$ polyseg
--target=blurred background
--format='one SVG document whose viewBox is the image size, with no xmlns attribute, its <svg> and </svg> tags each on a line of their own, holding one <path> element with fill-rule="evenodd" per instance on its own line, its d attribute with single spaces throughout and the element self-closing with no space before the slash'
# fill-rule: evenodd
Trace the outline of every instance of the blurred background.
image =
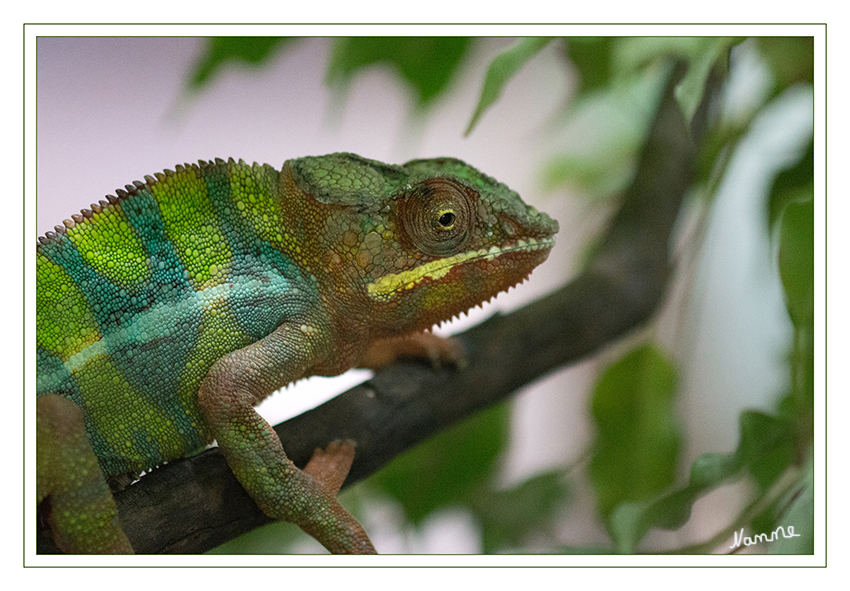
<svg viewBox="0 0 850 591">
<path fill-rule="evenodd" d="M 807 320 L 792 319 L 778 259 L 786 204 L 807 201 L 813 121 L 812 38 L 741 39 L 615 38 L 524 40 L 501 38 L 371 38 L 223 39 L 176 37 L 39 37 L 37 44 L 37 235 L 126 184 L 182 162 L 233 157 L 280 167 L 286 158 L 346 151 L 390 163 L 435 156 L 456 156 L 502 181 L 561 223 L 556 246 L 548 261 L 523 284 L 438 332 L 451 334 L 500 310 L 509 311 L 556 289 L 578 272 L 630 179 L 665 77 L 664 57 L 686 57 L 694 71 L 718 67 L 726 81 L 699 178 L 679 220 L 673 250 L 678 269 L 661 310 L 651 323 L 595 356 L 554 373 L 516 393 L 513 399 L 405 454 L 374 477 L 347 490 L 341 499 L 361 520 L 381 553 L 585 552 L 658 551 L 728 552 L 734 529 L 757 533 L 784 523 L 812 535 L 805 508 L 788 523 L 789 494 L 801 492 L 781 479 L 790 472 L 804 487 L 811 442 L 806 396 L 791 380 L 808 372 Z M 756 440 L 777 425 L 798 424 L 780 443 L 791 446 L 783 457 L 742 463 L 731 477 L 717 478 L 689 499 L 690 519 L 676 530 L 648 528 L 636 546 L 623 545 L 615 510 L 625 503 L 646 503 L 687 487 L 693 464 L 706 453 L 742 456 L 741 413 L 754 410 L 773 421 L 756 429 Z M 274 424 L 312 407 L 369 376 L 361 369 L 333 379 L 316 378 L 294 385 L 265 401 L 259 411 Z M 229 553 L 320 552 L 322 547 L 290 524 L 271 524 L 217 550 Z M 654 414 L 621 428 L 611 425 L 599 411 L 614 384 L 635 382 L 633 372 L 655 386 L 623 396 L 621 417 L 628 419 L 635 405 Z M 498 88 L 491 104 L 481 99 L 486 80 Z M 608 453 L 612 446 L 629 454 Z"/>
</svg>

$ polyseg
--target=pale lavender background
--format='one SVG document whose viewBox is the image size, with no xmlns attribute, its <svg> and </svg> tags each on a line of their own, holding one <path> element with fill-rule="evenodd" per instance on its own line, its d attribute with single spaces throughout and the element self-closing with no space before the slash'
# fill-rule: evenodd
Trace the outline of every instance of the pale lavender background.
<svg viewBox="0 0 850 591">
<path fill-rule="evenodd" d="M 38 235 L 129 182 L 181 162 L 232 156 L 279 166 L 286 158 L 345 150 L 388 162 L 402 162 L 409 158 L 450 155 L 464 159 L 518 190 L 526 200 L 557 218 L 562 226 L 553 255 L 527 282 L 472 315 L 476 320 L 537 298 L 568 280 L 582 247 L 604 220 L 598 211 L 564 193 L 546 195 L 539 184 L 540 165 L 569 139 L 550 122 L 569 95 L 572 83 L 554 44 L 524 68 L 469 138 L 461 137 L 477 99 L 488 61 L 511 41 L 487 38 L 457 78 L 448 97 L 440 101 L 423 121 L 412 116 L 410 95 L 390 72 L 377 68 L 356 79 L 339 113 L 333 114 L 331 95 L 322 82 L 330 48 L 327 39 L 304 39 L 261 72 L 231 67 L 198 96 L 185 97 L 184 81 L 201 51 L 201 41 L 191 38 L 43 38 L 38 39 Z M 727 452 L 737 445 L 737 415 L 743 407 L 769 408 L 786 378 L 782 359 L 790 333 L 759 210 L 766 172 L 783 160 L 811 123 L 810 96 L 797 97 L 761 136 L 743 147 L 734 167 L 741 172 L 719 195 L 715 224 L 708 230 L 706 255 L 692 267 L 693 297 L 683 302 L 681 282 L 673 289 L 655 335 L 681 364 L 683 389 L 679 404 L 687 435 L 684 466 L 702 452 Z M 593 434 L 587 418 L 587 392 L 601 360 L 593 359 L 559 372 L 522 391 L 516 398 L 512 446 L 504 461 L 503 482 L 512 484 L 548 467 L 569 464 L 584 452 Z M 402 535 L 387 525 L 387 508 L 373 508 L 367 527 L 382 552 L 478 552 L 475 525 L 466 515 L 451 513 L 434 516 L 420 534 Z M 740 490 L 732 486 L 697 504 L 692 525 L 678 534 L 652 534 L 651 539 L 663 545 L 701 541 L 726 524 L 740 507 Z M 261 410 L 273 422 L 313 405 L 363 378 L 362 374 L 331 380 L 310 380 L 273 397 Z M 603 542 L 604 533 L 592 519 L 592 501 L 585 484 L 579 484 L 579 500 L 560 525 L 564 544 L 581 545 Z M 757 64 L 743 77 L 740 104 L 759 82 Z M 623 347 L 603 353 L 601 361 L 610 361 Z"/>
</svg>

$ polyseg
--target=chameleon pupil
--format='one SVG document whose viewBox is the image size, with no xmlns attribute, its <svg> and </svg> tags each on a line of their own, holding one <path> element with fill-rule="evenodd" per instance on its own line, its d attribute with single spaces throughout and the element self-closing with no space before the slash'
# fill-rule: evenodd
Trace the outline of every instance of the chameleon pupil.
<svg viewBox="0 0 850 591">
<path fill-rule="evenodd" d="M 452 227 L 454 223 L 455 219 L 455 214 L 450 212 L 445 212 L 439 217 L 439 222 L 444 228 L 448 229 Z"/>
</svg>

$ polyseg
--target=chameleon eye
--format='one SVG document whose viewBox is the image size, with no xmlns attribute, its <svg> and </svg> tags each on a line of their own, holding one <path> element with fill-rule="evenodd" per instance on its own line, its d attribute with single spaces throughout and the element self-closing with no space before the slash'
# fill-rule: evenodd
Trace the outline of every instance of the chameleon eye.
<svg viewBox="0 0 850 591">
<path fill-rule="evenodd" d="M 443 211 L 438 220 L 439 224 L 445 229 L 450 230 L 454 224 L 456 217 L 453 211 Z"/>
<path fill-rule="evenodd" d="M 405 231 L 416 247 L 424 253 L 435 256 L 449 256 L 462 250 L 467 242 L 472 224 L 472 214 L 471 198 L 463 186 L 452 180 L 443 178 L 433 178 L 425 181 L 415 189 L 402 203 L 400 214 Z"/>
</svg>

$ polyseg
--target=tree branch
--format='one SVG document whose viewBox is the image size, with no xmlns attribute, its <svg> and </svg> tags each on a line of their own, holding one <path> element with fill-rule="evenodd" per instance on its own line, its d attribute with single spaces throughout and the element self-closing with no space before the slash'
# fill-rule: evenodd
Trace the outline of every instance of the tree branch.
<svg viewBox="0 0 850 591">
<path fill-rule="evenodd" d="M 669 237 L 684 194 L 690 184 L 696 156 L 695 139 L 704 129 L 706 105 L 702 105 L 689 129 L 673 96 L 673 88 L 683 72 L 681 64 L 670 78 L 640 160 L 637 174 L 611 223 L 598 252 L 584 272 L 560 290 L 511 314 L 495 316 L 458 336 L 468 353 L 469 366 L 460 371 L 412 362 L 397 364 L 319 407 L 276 426 L 287 455 L 302 467 L 315 449 L 339 438 L 357 441 L 357 453 L 346 486 L 373 473 L 400 453 L 484 408 L 502 400 L 519 388 L 555 369 L 594 352 L 649 319 L 663 297 L 669 274 Z M 147 475 L 126 490 L 115 494 L 122 525 L 137 553 L 201 553 L 269 521 L 235 479 L 218 449 L 210 449 L 195 457 L 171 463 Z M 56 551 L 48 530 L 40 524 L 38 552 Z"/>
</svg>

